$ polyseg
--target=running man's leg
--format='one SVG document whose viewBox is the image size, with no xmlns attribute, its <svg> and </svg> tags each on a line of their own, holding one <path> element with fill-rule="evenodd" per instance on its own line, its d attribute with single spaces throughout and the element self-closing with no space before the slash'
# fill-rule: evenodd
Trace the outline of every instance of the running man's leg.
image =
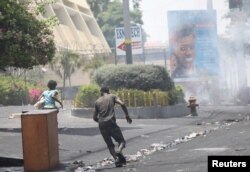
<svg viewBox="0 0 250 172">
<path fill-rule="evenodd" d="M 108 123 L 100 123 L 99 126 L 100 131 L 103 138 L 108 148 L 111 155 L 112 155 L 115 160 L 116 158 L 115 146 L 114 144 L 111 137 L 111 131 L 112 127 L 111 129 L 112 125 L 111 124 L 107 122 Z"/>
<path fill-rule="evenodd" d="M 118 152 L 122 153 L 122 150 L 125 148 L 126 144 L 126 143 L 120 128 L 115 122 L 113 125 L 113 129 L 111 135 L 115 140 L 118 144 Z"/>
</svg>

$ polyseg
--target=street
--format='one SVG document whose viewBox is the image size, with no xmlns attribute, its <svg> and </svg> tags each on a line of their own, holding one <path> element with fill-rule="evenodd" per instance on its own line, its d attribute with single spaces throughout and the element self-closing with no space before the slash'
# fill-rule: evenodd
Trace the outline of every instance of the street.
<svg viewBox="0 0 250 172">
<path fill-rule="evenodd" d="M 121 169 L 120 170 L 114 169 L 104 171 L 125 171 L 131 171 L 150 172 L 154 171 L 161 172 L 169 171 L 168 172 L 183 172 L 187 171 L 192 172 L 207 172 L 207 161 L 208 155 L 246 155 L 250 155 L 249 136 L 249 131 L 250 121 L 243 121 L 239 122 L 228 123 L 220 129 L 215 126 L 209 134 L 201 135 L 196 138 L 186 142 L 182 144 L 177 145 L 168 149 L 164 149 L 155 153 L 150 156 L 145 156 L 141 162 L 138 162 L 127 168 Z M 157 136 L 160 137 L 160 135 Z"/>
<path fill-rule="evenodd" d="M 53 171 L 113 171 L 122 172 L 126 171 L 157 172 L 174 172 L 180 171 L 203 172 L 207 171 L 207 161 L 208 155 L 250 155 L 249 143 L 250 137 L 248 128 L 250 123 L 249 118 L 249 113 L 250 107 L 246 106 L 237 107 L 235 106 L 202 106 L 198 109 L 199 117 L 186 116 L 178 118 L 160 119 L 134 119 L 131 125 L 127 124 L 124 119 L 118 119 L 117 123 L 120 125 L 127 143 L 126 149 L 123 150 L 128 162 L 125 167 L 118 168 L 114 168 L 114 164 L 110 160 L 110 155 L 95 123 L 89 118 L 80 118 L 71 116 L 69 110 L 62 111 L 58 114 L 59 134 L 60 167 Z M 0 157 L 17 158 L 22 159 L 22 145 L 20 125 L 20 118 L 9 119 L 10 113 L 19 112 L 12 107 L 5 112 L 6 108 L 2 108 L 0 135 L 1 143 L 0 147 L 1 149 Z M 0 167 L 0 171 L 23 171 L 23 167 Z"/>
</svg>

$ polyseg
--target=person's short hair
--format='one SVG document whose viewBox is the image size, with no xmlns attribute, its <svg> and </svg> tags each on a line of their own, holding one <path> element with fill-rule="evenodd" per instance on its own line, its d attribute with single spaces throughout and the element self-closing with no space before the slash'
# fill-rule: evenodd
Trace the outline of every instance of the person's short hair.
<svg viewBox="0 0 250 172">
<path fill-rule="evenodd" d="M 195 25 L 193 24 L 183 24 L 183 25 L 176 27 L 176 28 L 172 36 L 171 35 L 171 40 L 174 41 L 179 40 L 177 39 L 181 38 L 191 35 L 195 35 L 194 32 Z"/>
<path fill-rule="evenodd" d="M 100 92 L 107 93 L 109 93 L 109 88 L 106 86 L 102 86 L 100 90 Z"/>
<path fill-rule="evenodd" d="M 57 82 L 53 80 L 49 80 L 47 86 L 48 88 L 52 90 L 56 89 L 57 83 Z"/>
</svg>

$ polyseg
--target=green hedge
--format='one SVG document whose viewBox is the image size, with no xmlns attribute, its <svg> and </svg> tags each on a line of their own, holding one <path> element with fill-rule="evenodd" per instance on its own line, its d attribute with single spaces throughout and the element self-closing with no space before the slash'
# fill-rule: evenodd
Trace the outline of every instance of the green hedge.
<svg viewBox="0 0 250 172">
<path fill-rule="evenodd" d="M 169 101 L 168 96 L 168 92 L 164 91 L 156 90 L 151 90 L 146 92 L 142 90 L 124 89 L 116 91 L 113 91 L 114 95 L 115 94 L 122 100 L 123 100 L 125 104 L 129 107 L 145 107 L 158 105 L 159 106 L 167 106 Z"/>
<path fill-rule="evenodd" d="M 170 91 L 151 90 L 146 92 L 142 90 L 126 89 L 120 89 L 115 91 L 113 90 L 110 91 L 111 93 L 116 95 L 129 107 L 137 107 L 158 106 L 165 106 L 174 104 L 178 103 L 178 100 L 181 100 L 180 96 L 183 100 L 185 96 L 181 96 L 183 92 L 181 88 L 179 86 L 177 89 L 173 89 Z M 94 107 L 95 100 L 100 96 L 100 87 L 95 85 L 89 85 L 87 86 L 82 86 L 79 90 L 75 98 L 75 104 L 74 104 L 76 108 L 93 107 Z"/>
<path fill-rule="evenodd" d="M 92 78 L 94 82 L 100 86 L 105 85 L 114 90 L 123 89 L 121 88 L 130 89 L 136 89 L 140 90 L 147 91 L 154 89 L 159 89 L 163 91 L 167 91 L 171 90 L 174 86 L 174 84 L 172 80 L 169 76 L 167 72 L 164 67 L 153 65 L 109 65 L 100 68 L 96 70 Z"/>
<path fill-rule="evenodd" d="M 80 87 L 79 91 L 77 93 L 74 101 L 74 105 L 75 107 L 79 107 L 83 108 L 84 107 L 94 107 L 95 100 L 100 96 L 100 88 L 96 85 L 88 85 Z"/>
</svg>

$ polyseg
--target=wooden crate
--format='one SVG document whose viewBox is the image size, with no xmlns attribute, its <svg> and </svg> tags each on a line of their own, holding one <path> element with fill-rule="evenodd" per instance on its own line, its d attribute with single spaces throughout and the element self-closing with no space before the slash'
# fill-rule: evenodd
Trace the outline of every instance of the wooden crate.
<svg viewBox="0 0 250 172">
<path fill-rule="evenodd" d="M 58 137 L 57 110 L 35 110 L 31 111 L 21 114 L 22 139 L 23 147 L 24 169 L 26 171 L 41 171 L 50 170 L 56 167 L 59 163 Z"/>
</svg>

